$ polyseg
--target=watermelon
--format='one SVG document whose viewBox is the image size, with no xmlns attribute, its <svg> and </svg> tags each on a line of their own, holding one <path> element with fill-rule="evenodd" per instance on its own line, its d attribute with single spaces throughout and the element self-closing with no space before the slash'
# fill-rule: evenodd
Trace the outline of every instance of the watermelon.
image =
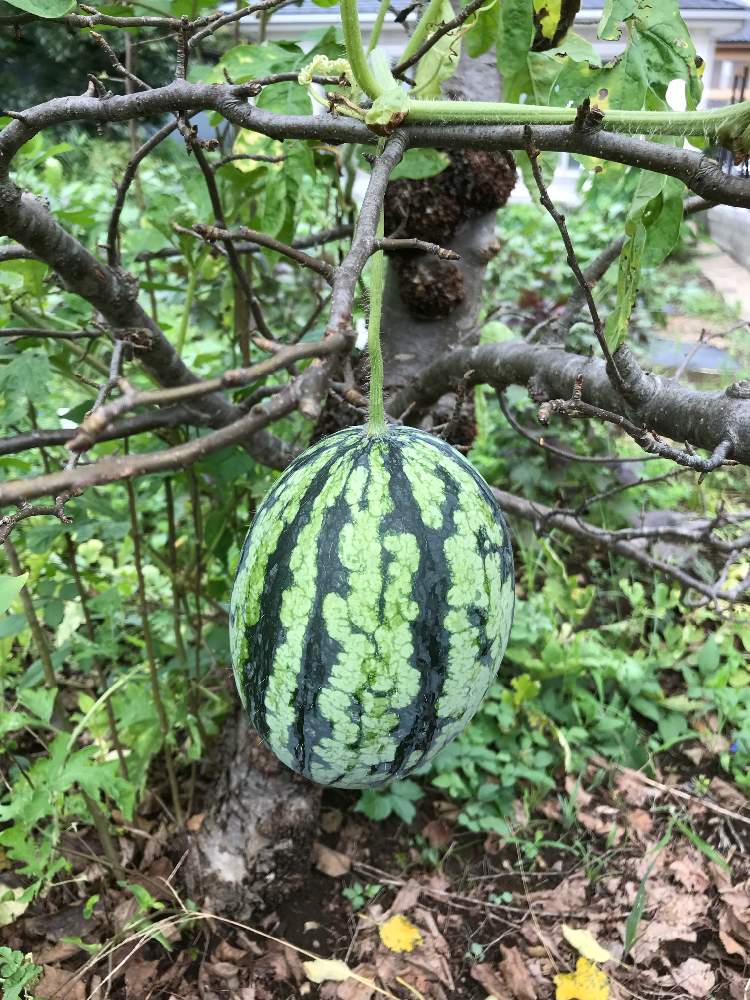
<svg viewBox="0 0 750 1000">
<path fill-rule="evenodd" d="M 424 765 L 468 724 L 496 675 L 507 643 L 514 607 L 513 557 L 507 528 L 491 490 L 470 464 L 447 443 L 411 427 L 395 427 L 378 437 L 357 426 L 340 431 L 314 445 L 290 465 L 261 504 L 244 543 L 231 597 L 230 632 L 233 667 L 239 693 L 254 728 L 283 763 L 319 784 L 353 788 L 376 787 Z"/>
</svg>

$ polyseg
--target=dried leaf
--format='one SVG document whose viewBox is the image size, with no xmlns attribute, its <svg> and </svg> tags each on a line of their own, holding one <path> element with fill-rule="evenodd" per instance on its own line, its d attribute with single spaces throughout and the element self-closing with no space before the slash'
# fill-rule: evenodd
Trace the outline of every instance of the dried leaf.
<svg viewBox="0 0 750 1000">
<path fill-rule="evenodd" d="M 125 990 L 127 1000 L 141 1000 L 147 993 L 146 987 L 153 982 L 159 962 L 155 960 L 141 960 L 137 958 L 128 962 L 125 971 Z"/>
<path fill-rule="evenodd" d="M 470 969 L 471 977 L 477 981 L 487 992 L 491 996 L 498 1000 L 511 1000 L 510 996 L 503 981 L 493 968 L 489 963 L 473 964 Z"/>
<path fill-rule="evenodd" d="M 556 988 L 556 1000 L 609 1000 L 609 981 L 607 975 L 585 957 L 580 957 L 577 962 L 575 972 L 560 974 L 554 977 Z"/>
<path fill-rule="evenodd" d="M 195 832 L 199 831 L 204 821 L 207 814 L 205 811 L 200 813 L 197 813 L 189 817 L 186 822 L 186 828 L 191 832 Z"/>
<path fill-rule="evenodd" d="M 748 957 L 746 949 L 729 934 L 720 930 L 719 933 L 719 937 L 728 955 L 737 955 L 746 961 Z"/>
<path fill-rule="evenodd" d="M 411 952 L 423 943 L 423 939 L 419 930 L 402 914 L 396 914 L 379 927 L 379 936 L 385 947 L 394 952 Z"/>
<path fill-rule="evenodd" d="M 351 971 L 347 965 L 340 960 L 316 959 L 311 961 L 303 962 L 303 967 L 306 975 L 310 981 L 319 984 L 327 981 L 342 982 L 348 979 L 351 975 Z"/>
<path fill-rule="evenodd" d="M 433 819 L 426 824 L 421 831 L 422 835 L 433 848 L 441 849 L 446 847 L 454 840 L 454 829 L 441 819 Z"/>
<path fill-rule="evenodd" d="M 84 1000 L 86 993 L 84 984 L 80 979 L 73 984 L 72 980 L 76 973 L 53 966 L 43 966 L 43 976 L 39 983 L 34 986 L 34 996 L 42 1000 L 59 1000 L 64 997 L 68 1000 Z"/>
<path fill-rule="evenodd" d="M 691 892 L 703 892 L 709 887 L 709 878 L 702 863 L 693 854 L 684 854 L 669 865 L 669 869 L 680 883 Z"/>
<path fill-rule="evenodd" d="M 672 976 L 677 986 L 692 997 L 699 998 L 704 998 L 708 996 L 716 985 L 716 977 L 709 964 L 692 957 L 686 960 L 679 966 L 672 970 Z"/>
<path fill-rule="evenodd" d="M 578 953 L 591 962 L 598 963 L 605 962 L 613 958 L 609 951 L 602 947 L 588 930 L 574 929 L 563 923 L 562 928 L 563 937 Z"/>
<path fill-rule="evenodd" d="M 340 852 L 331 849 L 319 842 L 313 843 L 313 854 L 315 866 L 318 870 L 327 875 L 335 878 L 343 876 L 349 872 L 351 868 L 351 858 Z"/>
<path fill-rule="evenodd" d="M 504 979 L 516 1000 L 536 1000 L 537 994 L 529 972 L 517 947 L 508 947 L 501 945 L 501 951 L 503 955 L 503 959 L 499 965 Z"/>
</svg>

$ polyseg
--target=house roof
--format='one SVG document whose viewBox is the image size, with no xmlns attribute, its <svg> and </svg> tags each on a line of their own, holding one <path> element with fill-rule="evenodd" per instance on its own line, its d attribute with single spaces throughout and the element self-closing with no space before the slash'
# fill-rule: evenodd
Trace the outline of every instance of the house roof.
<svg viewBox="0 0 750 1000">
<path fill-rule="evenodd" d="M 750 10 L 747 4 L 740 0 L 680 0 L 680 9 L 685 12 L 706 12 Z M 276 16 L 294 17 L 296 15 L 308 16 L 313 15 L 330 18 L 332 9 L 318 6 L 310 0 L 300 2 L 281 9 Z M 379 6 L 379 0 L 359 0 L 357 6 L 361 16 L 375 15 Z M 601 10 L 604 4 L 604 0 L 582 0 L 581 10 Z M 393 8 L 400 9 L 408 5 L 408 0 L 394 0 Z"/>
<path fill-rule="evenodd" d="M 717 45 L 750 44 L 750 20 L 745 23 L 741 29 L 735 32 L 730 36 L 721 38 L 717 41 Z"/>
</svg>

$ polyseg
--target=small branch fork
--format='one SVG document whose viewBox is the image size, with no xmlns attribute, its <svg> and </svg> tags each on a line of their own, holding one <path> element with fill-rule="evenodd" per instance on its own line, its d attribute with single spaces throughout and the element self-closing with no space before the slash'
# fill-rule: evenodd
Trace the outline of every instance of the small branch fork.
<svg viewBox="0 0 750 1000">
<path fill-rule="evenodd" d="M 613 380 L 614 385 L 621 394 L 625 395 L 625 384 L 607 343 L 603 326 L 591 290 L 578 261 L 565 221 L 565 216 L 558 211 L 551 199 L 543 179 L 539 161 L 540 152 L 533 145 L 531 128 L 526 126 L 525 133 L 527 143 L 526 148 L 535 182 L 539 191 L 540 201 L 557 225 L 567 253 L 567 262 L 583 294 L 591 316 L 594 332 L 607 363 L 607 369 Z"/>
<path fill-rule="evenodd" d="M 700 472 L 703 476 L 723 465 L 736 464 L 730 460 L 733 447 L 732 441 L 727 439 L 720 441 L 708 458 L 701 458 L 688 443 L 683 450 L 677 449 L 663 441 L 657 434 L 635 424 L 624 416 L 582 401 L 584 375 L 580 372 L 576 378 L 572 396 L 569 400 L 557 399 L 546 401 L 539 406 L 538 419 L 542 424 L 547 425 L 552 415 L 557 414 L 570 417 L 585 416 L 611 423 L 619 427 L 648 453 L 670 460 L 681 466 Z"/>
</svg>

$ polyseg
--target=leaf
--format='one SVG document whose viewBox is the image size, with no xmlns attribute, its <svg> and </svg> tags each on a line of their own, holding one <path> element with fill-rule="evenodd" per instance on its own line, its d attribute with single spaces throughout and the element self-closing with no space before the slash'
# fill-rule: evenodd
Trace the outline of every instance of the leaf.
<svg viewBox="0 0 750 1000">
<path fill-rule="evenodd" d="M 461 28 L 456 28 L 441 37 L 418 62 L 415 74 L 415 92 L 422 98 L 434 98 L 439 97 L 442 83 L 453 75 L 458 65 L 461 48 Z M 452 20 L 454 15 L 450 0 L 443 0 L 441 7 L 436 11 L 428 26 L 430 34 L 440 24 Z"/>
<path fill-rule="evenodd" d="M 446 154 L 437 150 L 426 148 L 414 148 L 406 151 L 400 162 L 391 174 L 391 180 L 402 178 L 415 179 L 423 179 L 437 175 L 447 167 L 450 161 Z"/>
<path fill-rule="evenodd" d="M 0 927 L 9 925 L 15 921 L 18 917 L 24 913 L 30 904 L 31 897 L 23 901 L 24 893 L 23 887 L 11 887 L 4 883 L 0 882 Z"/>
<path fill-rule="evenodd" d="M 609 981 L 607 975 L 599 969 L 585 957 L 580 957 L 577 962 L 575 972 L 560 974 L 554 977 L 556 988 L 555 1000 L 609 1000 Z"/>
<path fill-rule="evenodd" d="M 28 578 L 28 573 L 24 573 L 19 576 L 4 575 L 0 575 L 0 614 L 5 613 L 18 595 L 26 582 Z"/>
<path fill-rule="evenodd" d="M 500 0 L 488 0 L 487 5 L 480 8 L 470 21 L 471 28 L 464 37 L 467 54 L 472 58 L 476 58 L 492 47 L 498 37 L 499 23 L 499 17 L 501 5 Z"/>
<path fill-rule="evenodd" d="M 319 984 L 327 981 L 342 982 L 351 977 L 351 971 L 347 965 L 341 960 L 318 959 L 314 960 L 302 963 L 305 973 L 310 981 Z"/>
<path fill-rule="evenodd" d="M 46 354 L 37 350 L 27 350 L 20 353 L 0 370 L 0 420 L 6 424 L 14 423 L 26 414 L 26 402 L 44 396 L 50 373 L 50 364 Z"/>
<path fill-rule="evenodd" d="M 608 951 L 600 945 L 589 931 L 575 929 L 563 923 L 561 932 L 566 941 L 582 956 L 591 962 L 598 963 L 605 962 L 614 958 Z"/>
<path fill-rule="evenodd" d="M 75 4 L 69 0 L 7 0 L 8 4 L 11 6 L 43 18 L 55 18 L 63 16 L 71 10 Z"/>
<path fill-rule="evenodd" d="M 381 941 L 388 950 L 395 952 L 411 952 L 423 943 L 423 937 L 419 930 L 402 914 L 397 914 L 386 921 L 378 928 Z"/>
</svg>

